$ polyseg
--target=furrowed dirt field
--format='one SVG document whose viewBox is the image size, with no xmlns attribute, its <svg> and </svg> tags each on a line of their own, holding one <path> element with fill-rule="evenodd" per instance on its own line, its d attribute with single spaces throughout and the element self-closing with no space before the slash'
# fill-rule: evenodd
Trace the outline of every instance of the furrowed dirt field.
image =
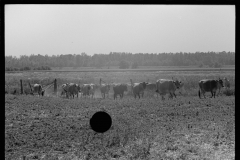
<svg viewBox="0 0 240 160">
<path fill-rule="evenodd" d="M 132 159 L 196 159 L 233 160 L 235 156 L 235 98 L 232 96 L 201 100 L 197 97 L 178 97 L 178 99 L 162 101 L 161 99 L 153 98 L 135 100 L 130 97 L 115 101 L 111 99 L 78 99 L 70 100 L 51 97 L 41 97 L 5 95 L 5 155 L 6 159 L 21 159 L 25 158 L 34 159 Z M 104 108 L 111 115 L 113 122 L 111 129 L 103 134 L 96 134 L 90 129 L 89 120 L 92 115 Z"/>
<path fill-rule="evenodd" d="M 5 74 L 5 80 L 11 89 L 15 88 L 19 89 L 19 81 L 21 78 L 25 82 L 47 84 L 56 77 L 59 85 L 66 82 L 86 83 L 99 83 L 100 78 L 107 82 L 120 82 L 127 83 L 131 77 L 135 81 L 145 81 L 148 79 L 153 82 L 160 78 L 171 78 L 174 76 L 184 82 L 186 85 L 182 96 L 177 93 L 177 98 L 163 101 L 155 96 L 150 92 L 146 93 L 143 99 L 134 99 L 131 94 L 125 95 L 122 100 L 114 100 L 112 95 L 106 99 L 98 97 L 94 99 L 87 98 L 69 99 L 63 98 L 56 96 L 51 96 L 50 91 L 47 92 L 47 96 L 41 97 L 26 95 L 19 95 L 5 94 L 5 159 L 45 159 L 47 160 L 60 159 L 64 160 L 69 159 L 94 159 L 92 160 L 105 159 L 118 160 L 141 159 L 158 160 L 162 159 L 197 160 L 235 160 L 235 95 L 228 96 L 222 93 L 215 98 L 209 98 L 211 93 L 206 93 L 206 99 L 201 99 L 197 96 L 198 86 L 198 81 L 205 78 L 211 78 L 226 77 L 230 80 L 231 86 L 231 90 L 235 90 L 235 73 L 230 71 L 220 73 L 216 72 L 186 72 L 182 71 L 172 72 L 131 72 L 109 73 L 83 72 L 61 73 L 47 72 L 43 73 L 39 72 L 35 73 L 11 73 Z M 94 113 L 104 110 L 111 115 L 113 121 L 111 129 L 103 134 L 96 134 L 89 126 L 89 120 Z"/>
</svg>

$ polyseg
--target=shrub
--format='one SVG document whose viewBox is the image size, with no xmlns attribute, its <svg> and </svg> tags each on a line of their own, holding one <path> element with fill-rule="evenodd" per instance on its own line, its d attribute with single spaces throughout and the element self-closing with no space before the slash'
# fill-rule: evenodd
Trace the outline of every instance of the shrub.
<svg viewBox="0 0 240 160">
<path fill-rule="evenodd" d="M 223 89 L 223 94 L 227 96 L 230 96 L 235 95 L 235 89 L 225 89 L 224 91 Z"/>
<path fill-rule="evenodd" d="M 128 62 L 124 61 L 121 61 L 119 64 L 119 69 L 125 69 L 129 68 L 129 66 Z"/>
<path fill-rule="evenodd" d="M 211 62 L 208 66 L 210 67 L 208 68 L 211 68 L 215 65 L 212 63 Z"/>
<path fill-rule="evenodd" d="M 22 69 L 24 70 L 31 70 L 31 68 L 27 66 Z"/>
<path fill-rule="evenodd" d="M 214 68 L 219 68 L 223 66 L 219 63 L 217 62 L 216 62 L 215 61 Z"/>
<path fill-rule="evenodd" d="M 202 68 L 203 67 L 203 63 L 201 63 L 200 65 L 199 63 L 199 68 Z"/>
<path fill-rule="evenodd" d="M 138 64 L 139 63 L 135 62 L 133 63 L 131 68 L 134 69 L 138 68 Z"/>
</svg>

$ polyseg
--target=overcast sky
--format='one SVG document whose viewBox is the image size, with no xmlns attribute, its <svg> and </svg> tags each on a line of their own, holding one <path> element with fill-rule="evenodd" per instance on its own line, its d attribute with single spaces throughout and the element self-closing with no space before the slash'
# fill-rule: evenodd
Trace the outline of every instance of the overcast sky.
<svg viewBox="0 0 240 160">
<path fill-rule="evenodd" d="M 49 55 L 72 54 L 80 54 L 84 52 L 89 55 L 100 53 L 108 54 L 112 52 L 151 53 L 174 52 L 193 52 L 200 51 L 204 52 L 213 51 L 217 52 L 222 51 L 227 51 L 235 52 L 235 24 L 236 18 L 234 5 L 144 5 L 5 5 L 5 55 L 11 55 L 15 56 L 36 54 Z"/>
</svg>

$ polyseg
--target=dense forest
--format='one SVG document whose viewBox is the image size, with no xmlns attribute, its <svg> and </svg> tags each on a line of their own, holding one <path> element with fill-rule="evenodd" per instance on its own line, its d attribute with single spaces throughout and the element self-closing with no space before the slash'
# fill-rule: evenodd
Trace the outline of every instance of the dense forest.
<svg viewBox="0 0 240 160">
<path fill-rule="evenodd" d="M 88 55 L 85 53 L 78 54 L 56 55 L 50 56 L 46 55 L 44 56 L 39 54 L 37 55 L 32 55 L 28 56 L 24 55 L 19 58 L 11 56 L 5 56 L 5 70 L 9 71 L 10 70 L 44 70 L 44 69 L 48 70 L 52 67 L 98 67 L 96 68 L 115 66 L 119 66 L 119 68 L 136 68 L 139 66 L 191 66 L 193 65 L 201 67 L 205 66 L 210 67 L 214 67 L 218 68 L 224 65 L 235 65 L 235 52 L 224 52 L 207 52 L 185 53 L 162 53 L 156 54 L 150 53 L 137 53 L 135 54 L 123 52 L 111 52 L 108 54 L 95 54 L 92 56 Z"/>
</svg>

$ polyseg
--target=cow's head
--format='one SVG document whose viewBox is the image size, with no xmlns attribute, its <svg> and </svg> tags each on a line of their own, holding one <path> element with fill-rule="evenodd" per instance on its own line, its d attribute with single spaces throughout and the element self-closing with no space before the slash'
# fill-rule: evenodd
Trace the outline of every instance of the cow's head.
<svg viewBox="0 0 240 160">
<path fill-rule="evenodd" d="M 223 80 L 219 78 L 219 80 L 217 80 L 218 84 L 222 87 L 224 87 L 223 82 Z"/>
<path fill-rule="evenodd" d="M 41 93 L 42 96 L 44 96 L 45 90 L 42 90 Z"/>
<path fill-rule="evenodd" d="M 87 89 L 90 90 L 91 88 L 90 84 L 89 86 L 88 84 Z"/>
<path fill-rule="evenodd" d="M 123 90 L 127 92 L 128 91 L 127 86 L 127 84 L 122 84 Z"/>
<path fill-rule="evenodd" d="M 108 84 L 106 85 L 108 92 L 110 89 L 110 84 Z"/>
<path fill-rule="evenodd" d="M 143 88 L 144 89 L 146 89 L 146 87 L 148 83 L 146 82 L 142 82 Z"/>
<path fill-rule="evenodd" d="M 77 88 L 78 92 L 81 92 L 81 88 L 80 85 L 77 85 Z"/>
<path fill-rule="evenodd" d="M 175 85 L 177 89 L 179 89 L 181 84 L 181 81 L 175 80 L 177 81 L 173 81 L 173 82 Z"/>
</svg>

